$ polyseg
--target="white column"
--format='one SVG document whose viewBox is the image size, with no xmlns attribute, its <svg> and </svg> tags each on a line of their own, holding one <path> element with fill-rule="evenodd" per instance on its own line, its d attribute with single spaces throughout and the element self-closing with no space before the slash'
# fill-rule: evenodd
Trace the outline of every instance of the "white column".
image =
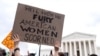
<svg viewBox="0 0 100 56">
<path fill-rule="evenodd" d="M 80 56 L 82 56 L 82 52 L 81 41 L 79 41 L 79 48 Z"/>
<path fill-rule="evenodd" d="M 65 52 L 68 52 L 68 42 L 65 42 Z"/>
<path fill-rule="evenodd" d="M 74 56 L 77 56 L 76 46 L 76 42 L 74 42 Z"/>
<path fill-rule="evenodd" d="M 89 45 L 89 54 L 92 54 L 91 42 L 92 41 L 88 41 Z"/>
<path fill-rule="evenodd" d="M 69 42 L 70 51 L 69 56 L 72 56 L 72 44 L 73 43 Z"/>
<path fill-rule="evenodd" d="M 66 42 L 63 43 L 64 48 L 63 49 L 65 53 L 66 50 L 66 45 L 65 44 Z"/>
<path fill-rule="evenodd" d="M 94 50 L 95 54 L 97 54 L 96 43 L 97 42 L 93 41 L 94 43 Z"/>
<path fill-rule="evenodd" d="M 83 41 L 84 51 L 85 56 L 89 55 L 87 53 L 86 42 L 87 41 Z"/>
</svg>

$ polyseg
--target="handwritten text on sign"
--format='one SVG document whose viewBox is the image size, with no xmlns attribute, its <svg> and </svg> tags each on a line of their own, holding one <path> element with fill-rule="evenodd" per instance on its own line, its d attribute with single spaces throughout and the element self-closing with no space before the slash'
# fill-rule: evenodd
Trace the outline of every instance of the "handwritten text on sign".
<svg viewBox="0 0 100 56">
<path fill-rule="evenodd" d="M 54 45 L 55 40 L 56 41 L 59 41 L 61 43 L 62 32 L 64 17 L 64 15 L 53 12 L 38 8 L 26 5 L 20 4 L 18 4 L 18 6 L 17 10 L 14 24 L 13 31 L 14 35 L 15 33 L 19 34 L 21 41 L 28 42 L 36 43 L 40 44 L 53 45 Z"/>
</svg>

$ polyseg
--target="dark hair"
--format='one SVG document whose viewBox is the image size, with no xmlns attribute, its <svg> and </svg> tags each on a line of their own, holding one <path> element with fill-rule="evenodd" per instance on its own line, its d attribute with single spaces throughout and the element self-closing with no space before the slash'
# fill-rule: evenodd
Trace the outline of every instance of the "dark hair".
<svg viewBox="0 0 100 56">
<path fill-rule="evenodd" d="M 15 53 L 17 50 L 21 50 L 19 48 L 15 48 L 14 51 Z"/>
<path fill-rule="evenodd" d="M 13 52 L 12 55 L 13 56 L 15 56 Z"/>
<path fill-rule="evenodd" d="M 35 56 L 35 53 L 30 53 L 29 56 Z"/>
<path fill-rule="evenodd" d="M 12 53 L 12 56 L 15 56 L 15 52 L 18 50 L 20 50 L 20 48 L 15 48 L 14 51 L 14 53 Z"/>
<path fill-rule="evenodd" d="M 92 54 L 89 56 L 98 56 L 96 54 Z"/>
<path fill-rule="evenodd" d="M 1 48 L 0 53 L 1 51 L 0 55 L 6 56 L 6 52 L 3 48 L 2 50 Z"/>
<path fill-rule="evenodd" d="M 64 56 L 64 53 L 60 52 L 59 53 L 58 52 L 59 56 Z"/>
<path fill-rule="evenodd" d="M 2 53 L 3 55 L 6 56 L 6 52 L 3 48 Z"/>
</svg>

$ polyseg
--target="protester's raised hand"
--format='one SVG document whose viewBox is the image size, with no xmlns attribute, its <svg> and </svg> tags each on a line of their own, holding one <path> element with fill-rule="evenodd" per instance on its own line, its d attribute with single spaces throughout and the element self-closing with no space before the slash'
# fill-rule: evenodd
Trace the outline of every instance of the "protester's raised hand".
<svg viewBox="0 0 100 56">
<path fill-rule="evenodd" d="M 53 56 L 59 56 L 58 53 L 59 53 L 58 50 L 59 52 L 60 42 L 59 41 L 55 41 L 54 44 L 54 52 Z"/>
<path fill-rule="evenodd" d="M 55 41 L 55 43 L 54 47 L 55 51 L 59 51 L 60 43 L 57 41 Z"/>
<path fill-rule="evenodd" d="M 19 43 L 20 39 L 19 40 L 19 35 L 18 34 L 14 34 L 12 37 L 12 39 L 14 42 L 15 47 L 17 47 Z"/>
</svg>

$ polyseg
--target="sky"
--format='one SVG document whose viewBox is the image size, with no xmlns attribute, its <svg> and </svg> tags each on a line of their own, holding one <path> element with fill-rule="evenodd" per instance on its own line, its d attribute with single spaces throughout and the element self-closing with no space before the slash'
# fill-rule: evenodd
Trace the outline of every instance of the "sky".
<svg viewBox="0 0 100 56">
<path fill-rule="evenodd" d="M 96 35 L 96 45 L 99 46 L 100 46 L 99 42 L 100 43 L 99 39 L 100 41 L 100 1 L 98 0 L 0 0 L 0 8 L 1 6 L 0 11 L 0 32 L 1 30 L 0 35 L 0 48 L 1 46 L 5 48 L 1 43 L 2 41 L 6 36 L 12 29 L 16 13 L 17 4 L 20 3 L 21 3 L 37 7 L 48 10 L 60 13 L 65 15 L 64 22 L 62 37 L 63 37 L 70 34 L 74 32 L 80 32 L 89 34 L 93 34 Z M 28 44 L 28 47 L 31 48 L 30 44 Z M 36 46 L 38 46 L 37 44 Z M 25 46 L 25 43 L 24 44 Z M 35 47 L 34 48 L 35 50 Z"/>
</svg>

